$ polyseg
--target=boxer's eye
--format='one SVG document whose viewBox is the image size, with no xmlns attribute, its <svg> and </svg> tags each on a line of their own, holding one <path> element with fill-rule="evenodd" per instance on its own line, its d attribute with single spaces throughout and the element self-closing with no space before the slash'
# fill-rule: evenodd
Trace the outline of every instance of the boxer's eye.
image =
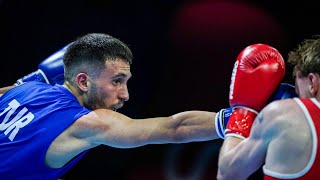
<svg viewBox="0 0 320 180">
<path fill-rule="evenodd" d="M 122 82 L 122 80 L 120 79 L 114 79 L 112 82 L 112 84 L 116 86 L 121 84 Z"/>
</svg>

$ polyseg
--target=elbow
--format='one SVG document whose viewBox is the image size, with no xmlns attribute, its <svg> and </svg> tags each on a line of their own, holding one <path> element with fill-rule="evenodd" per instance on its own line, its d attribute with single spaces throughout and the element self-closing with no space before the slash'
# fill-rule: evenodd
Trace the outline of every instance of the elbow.
<svg viewBox="0 0 320 180">
<path fill-rule="evenodd" d="M 237 171 L 238 171 L 237 167 L 236 162 L 235 162 L 227 156 L 220 154 L 220 156 L 218 162 L 218 169 L 217 178 L 218 180 L 222 180 L 237 179 L 237 180 L 241 179 L 239 175 L 238 177 Z"/>
<path fill-rule="evenodd" d="M 226 170 L 225 172 L 226 167 L 226 163 L 225 163 L 226 161 L 222 159 L 224 158 L 220 157 L 218 163 L 218 167 L 217 180 L 221 180 L 226 179 Z"/>
<path fill-rule="evenodd" d="M 227 178 L 229 177 L 226 175 L 228 175 L 224 169 L 225 168 L 219 167 L 218 169 L 217 178 L 215 179 L 220 180 L 227 180 L 231 178 Z"/>
<path fill-rule="evenodd" d="M 248 178 L 245 173 L 242 173 L 239 168 L 235 168 L 238 166 L 232 166 L 232 164 L 229 164 L 228 161 L 222 159 L 220 160 L 219 160 L 217 176 L 216 179 L 219 180 L 228 180 L 233 179 L 242 180 L 246 180 Z"/>
<path fill-rule="evenodd" d="M 228 174 L 227 170 L 226 172 L 224 168 L 220 167 L 219 166 L 218 171 L 216 179 L 219 180 L 227 180 L 234 179 L 238 179 L 238 178 L 234 176 L 230 176 L 230 172 Z M 232 171 L 231 168 L 229 171 Z"/>
</svg>

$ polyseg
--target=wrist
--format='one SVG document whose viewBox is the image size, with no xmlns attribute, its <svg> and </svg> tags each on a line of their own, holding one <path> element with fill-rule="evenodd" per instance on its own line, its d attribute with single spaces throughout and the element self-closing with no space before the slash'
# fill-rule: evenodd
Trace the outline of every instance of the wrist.
<svg viewBox="0 0 320 180">
<path fill-rule="evenodd" d="M 231 115 L 227 124 L 225 132 L 225 136 L 232 136 L 244 139 L 245 138 L 247 138 L 250 134 L 251 128 L 255 118 L 257 116 L 258 112 L 248 107 L 237 106 L 235 107 L 234 108 L 233 112 Z"/>
<path fill-rule="evenodd" d="M 217 135 L 222 139 L 224 139 L 225 135 L 224 132 L 226 128 L 226 126 L 229 120 L 233 108 L 229 107 L 230 108 L 225 108 L 220 110 L 220 111 L 216 113 L 215 120 L 215 127 Z"/>
</svg>

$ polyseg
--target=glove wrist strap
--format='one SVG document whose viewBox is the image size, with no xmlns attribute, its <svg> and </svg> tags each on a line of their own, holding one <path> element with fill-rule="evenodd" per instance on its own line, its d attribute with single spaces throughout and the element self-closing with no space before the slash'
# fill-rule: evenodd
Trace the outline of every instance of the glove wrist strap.
<svg viewBox="0 0 320 180">
<path fill-rule="evenodd" d="M 258 112 L 250 108 L 245 107 L 241 107 L 237 106 L 238 107 L 234 107 L 234 110 L 230 117 L 230 118 L 225 131 L 225 136 L 234 136 L 246 138 L 250 135 L 251 128 L 255 118 L 257 116 Z"/>
</svg>

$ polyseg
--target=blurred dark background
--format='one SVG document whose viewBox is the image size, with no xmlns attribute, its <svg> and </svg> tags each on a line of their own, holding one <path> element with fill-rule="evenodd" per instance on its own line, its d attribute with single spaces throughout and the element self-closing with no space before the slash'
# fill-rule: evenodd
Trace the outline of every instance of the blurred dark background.
<svg viewBox="0 0 320 180">
<path fill-rule="evenodd" d="M 133 118 L 143 118 L 157 116 L 167 116 L 184 110 L 197 110 L 218 111 L 222 108 L 228 107 L 228 93 L 231 73 L 234 61 L 241 50 L 250 44 L 261 43 L 266 43 L 278 49 L 286 60 L 289 51 L 296 47 L 299 42 L 316 34 L 320 34 L 318 23 L 318 8 L 311 2 L 306 1 L 288 2 L 272 0 L 164 0 L 143 1 L 117 0 L 56 0 L 52 1 L 18 0 L 0 0 L 0 31 L 1 57 L 0 86 L 12 85 L 17 79 L 37 69 L 38 63 L 79 36 L 93 32 L 107 33 L 118 38 L 128 44 L 134 53 L 134 62 L 131 69 L 133 76 L 129 83 L 130 95 L 130 101 L 119 111 Z M 64 179 L 108 179 L 131 180 L 188 180 L 215 179 L 217 168 L 217 161 L 221 140 L 185 144 L 149 145 L 133 149 L 118 149 L 102 146 L 92 150 L 72 169 L 65 175 Z M 291 70 L 288 66 L 285 82 L 293 83 L 291 76 Z M 250 179 L 261 179 L 261 171 L 257 171 Z"/>
</svg>

